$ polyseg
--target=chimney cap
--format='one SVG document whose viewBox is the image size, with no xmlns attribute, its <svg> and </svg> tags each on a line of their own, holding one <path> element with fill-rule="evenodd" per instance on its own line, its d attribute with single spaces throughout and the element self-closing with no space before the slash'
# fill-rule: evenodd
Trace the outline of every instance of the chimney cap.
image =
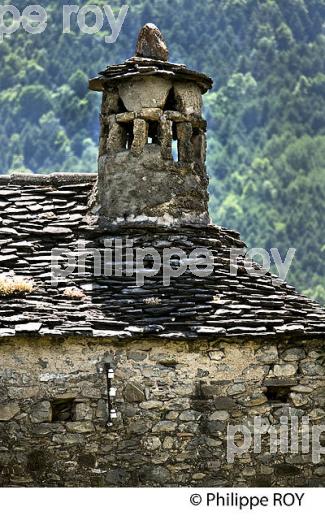
<svg viewBox="0 0 325 520">
<path fill-rule="evenodd" d="M 167 45 L 164 37 L 161 32 L 157 26 L 151 23 L 146 23 L 141 29 L 139 33 L 136 48 L 136 56 L 139 57 L 154 59 L 168 62 L 169 53 Z"/>
<path fill-rule="evenodd" d="M 148 23 L 142 27 L 139 33 L 136 49 L 136 55 L 128 59 L 123 63 L 109 66 L 95 77 L 89 80 L 89 90 L 102 91 L 111 86 L 115 86 L 123 81 L 131 79 L 138 79 L 149 76 L 158 76 L 177 81 L 187 81 L 196 83 L 201 90 L 202 94 L 206 93 L 212 86 L 213 82 L 211 78 L 204 74 L 190 69 L 183 64 L 172 63 L 168 61 L 169 55 L 167 45 L 163 36 L 159 29 L 153 23 Z"/>
</svg>

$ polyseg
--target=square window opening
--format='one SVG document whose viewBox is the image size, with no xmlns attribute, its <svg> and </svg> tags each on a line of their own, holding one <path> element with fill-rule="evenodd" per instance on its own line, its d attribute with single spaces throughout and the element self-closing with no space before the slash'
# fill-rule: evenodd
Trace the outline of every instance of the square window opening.
<svg viewBox="0 0 325 520">
<path fill-rule="evenodd" d="M 75 420 L 75 414 L 76 404 L 74 398 L 67 399 L 56 399 L 51 403 L 52 413 L 52 422 L 69 422 Z"/>
<path fill-rule="evenodd" d="M 290 386 L 278 386 L 274 385 L 276 386 L 268 386 L 267 390 L 266 390 L 265 394 L 269 402 L 274 403 L 288 403 L 289 397 L 291 390 Z"/>
</svg>

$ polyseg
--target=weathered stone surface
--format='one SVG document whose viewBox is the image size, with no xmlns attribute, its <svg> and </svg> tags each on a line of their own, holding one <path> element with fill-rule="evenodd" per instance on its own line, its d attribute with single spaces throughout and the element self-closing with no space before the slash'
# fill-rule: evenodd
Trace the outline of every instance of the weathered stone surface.
<svg viewBox="0 0 325 520">
<path fill-rule="evenodd" d="M 32 389 L 31 393 L 23 392 L 15 398 L 18 405 L 0 425 L 1 446 L 0 457 L 6 455 L 6 485 L 16 485 L 17 474 L 27 476 L 24 485 L 59 485 L 96 486 L 102 477 L 102 485 L 119 486 L 199 485 L 215 482 L 216 474 L 225 473 L 223 485 L 255 485 L 258 476 L 270 478 L 267 486 L 296 485 L 296 472 L 291 466 L 299 466 L 301 483 L 309 485 L 312 474 L 313 485 L 319 483 L 324 476 L 317 474 L 310 455 L 286 455 L 277 453 L 268 458 L 265 452 L 257 454 L 251 449 L 235 459 L 235 465 L 229 465 L 225 458 L 228 424 L 243 424 L 251 428 L 255 416 L 262 416 L 261 432 L 270 426 L 278 428 L 282 417 L 301 419 L 308 414 L 311 426 L 323 420 L 324 413 L 319 403 L 322 391 L 322 381 L 316 376 L 299 377 L 298 390 L 291 390 L 288 403 L 260 405 L 257 400 L 265 397 L 266 385 L 264 365 L 269 371 L 269 363 L 256 360 L 264 340 L 248 341 L 229 340 L 221 345 L 215 340 L 195 340 L 189 349 L 188 341 L 150 340 L 116 342 L 108 338 L 52 339 L 20 337 L 3 340 L 1 346 L 2 362 L 6 369 L 1 371 L 0 397 L 5 399 L 17 382 Z M 114 364 L 115 377 L 113 382 L 118 392 L 114 404 L 118 416 L 107 429 L 107 403 L 105 374 L 97 372 L 93 367 L 102 365 L 102 359 Z M 50 402 L 61 398 L 76 400 L 72 420 L 56 422 L 32 422 L 46 419 Z M 40 469 L 33 471 L 32 479 L 26 468 L 26 458 L 21 454 L 35 452 L 35 441 L 51 456 L 51 471 L 44 473 L 41 458 L 31 458 L 31 468 L 41 463 Z M 224 379 L 224 372 L 219 373 L 219 362 L 210 361 L 208 352 L 223 350 L 230 369 L 231 379 Z M 131 383 L 150 400 L 128 402 L 123 391 Z M 161 466 L 168 468 L 168 482 L 151 469 Z M 11 448 L 13 434 L 20 454 L 19 465 Z M 274 376 L 266 380 L 280 383 L 296 381 L 295 377 L 285 379 Z M 246 376 L 245 383 L 241 380 L 245 371 L 255 375 L 255 379 Z M 146 358 L 130 356 L 131 352 L 146 353 Z M 206 474 L 205 480 L 194 480 L 193 475 Z M 48 377 L 40 382 L 40 375 L 46 368 Z M 225 395 L 229 391 L 236 392 L 234 400 Z M 163 365 L 169 360 L 176 360 L 176 365 Z M 206 378 L 207 383 L 198 384 L 198 378 Z M 115 474 L 111 467 L 116 464 L 120 471 Z M 280 344 L 278 360 L 282 358 L 283 349 Z M 281 468 L 273 469 L 284 462 L 286 467 Z M 321 361 L 315 358 L 315 363 L 321 365 Z M 134 389 L 129 388 L 133 399 Z M 276 340 L 268 345 L 278 345 Z M 262 438 L 268 440 L 265 431 Z"/>
<path fill-rule="evenodd" d="M 140 402 L 145 400 L 145 395 L 143 389 L 137 383 L 129 382 L 125 387 L 123 394 L 124 394 L 124 398 L 129 402 Z"/>
<path fill-rule="evenodd" d="M 293 465 L 285 464 L 277 464 L 279 465 L 275 465 L 275 474 L 279 476 L 295 475 L 299 475 L 300 471 L 301 470 L 297 467 Z"/>
<path fill-rule="evenodd" d="M 128 418 L 135 417 L 138 413 L 138 404 L 135 405 L 127 403 L 123 403 L 120 408 L 123 417 L 130 417 Z M 107 412 L 106 410 L 106 414 L 107 416 Z"/>
<path fill-rule="evenodd" d="M 144 148 L 148 141 L 148 124 L 145 120 L 141 119 L 134 119 L 133 134 L 134 134 L 131 149 L 132 153 L 136 156 L 138 156 L 143 152 Z"/>
<path fill-rule="evenodd" d="M 225 431 L 226 427 L 226 423 L 222 421 L 216 421 L 212 420 L 214 421 L 209 421 L 207 424 L 207 430 L 210 435 L 215 435 Z"/>
<path fill-rule="evenodd" d="M 172 421 L 160 421 L 153 427 L 152 431 L 155 433 L 166 433 L 175 431 L 177 427 L 177 423 Z"/>
<path fill-rule="evenodd" d="M 161 446 L 161 440 L 158 438 L 160 437 L 150 437 L 146 439 L 144 443 L 145 448 L 149 450 L 150 451 L 154 451 L 160 448 Z"/>
<path fill-rule="evenodd" d="M 303 375 L 312 376 L 323 376 L 324 374 L 324 367 L 322 367 L 319 363 L 311 362 L 304 360 L 300 363 L 300 368 L 301 372 Z"/>
<path fill-rule="evenodd" d="M 250 398 L 248 400 L 245 404 L 248 406 L 253 406 L 251 407 L 258 406 L 259 406 L 267 402 L 267 398 L 264 394 L 260 394 L 260 395 L 253 396 Z"/>
<path fill-rule="evenodd" d="M 189 118 L 185 115 L 175 110 L 165 110 L 164 113 L 164 117 L 165 117 L 169 120 L 173 121 L 174 122 L 185 122 L 189 120 Z"/>
<path fill-rule="evenodd" d="M 209 420 L 212 421 L 225 421 L 229 419 L 229 414 L 228 412 L 224 410 L 219 410 L 221 411 L 216 411 L 212 413 L 209 417 Z"/>
<path fill-rule="evenodd" d="M 305 406 L 308 402 L 308 397 L 306 397 L 306 395 L 292 392 L 290 395 L 291 400 L 294 406 L 297 407 Z"/>
<path fill-rule="evenodd" d="M 192 125 L 189 123 L 178 123 L 177 126 L 178 151 L 179 161 L 182 162 L 192 162 L 194 158 L 193 152 L 192 139 Z"/>
<path fill-rule="evenodd" d="M 118 89 L 116 88 L 109 88 L 111 89 L 106 89 L 103 94 L 101 112 L 102 110 L 102 114 L 115 114 L 118 112 L 119 106 L 119 96 Z"/>
<path fill-rule="evenodd" d="M 176 106 L 178 111 L 184 114 L 196 114 L 200 115 L 202 111 L 202 95 L 201 91 L 197 85 L 193 83 L 185 83 L 177 82 L 174 84 L 174 88 L 176 100 Z"/>
<path fill-rule="evenodd" d="M 43 228 L 43 233 L 49 235 L 60 236 L 68 235 L 72 233 L 72 231 L 71 229 L 67 227 L 57 226 L 47 226 Z"/>
<path fill-rule="evenodd" d="M 164 148 L 157 145 L 146 146 L 145 140 L 141 132 L 141 142 L 133 142 L 137 155 L 127 152 L 100 159 L 98 186 L 98 212 L 104 218 L 114 222 L 119 222 L 121 218 L 127 224 L 143 222 L 162 223 L 168 226 L 185 221 L 195 223 L 203 222 L 207 214 L 207 201 L 206 190 L 200 176 L 195 173 L 190 163 L 183 163 L 176 168 L 174 162 L 162 158 L 161 154 Z M 146 305 L 146 312 L 149 312 L 150 306 Z M 144 130 L 143 126 L 144 120 L 138 120 L 143 122 L 140 131 Z M 141 190 L 135 188 L 141 185 Z M 126 172 L 126 160 L 127 162 L 127 175 Z M 160 311 L 156 308 L 156 312 Z"/>
<path fill-rule="evenodd" d="M 99 157 L 107 153 L 107 136 L 105 135 L 101 135 L 99 138 L 98 155 Z"/>
<path fill-rule="evenodd" d="M 311 393 L 313 390 L 313 388 L 307 385 L 295 385 L 297 386 L 292 386 L 291 389 L 292 392 L 305 393 Z"/>
<path fill-rule="evenodd" d="M 75 419 L 76 421 L 87 420 L 91 420 L 93 417 L 93 410 L 88 403 L 82 403 L 84 402 L 80 403 L 76 403 L 75 408 Z"/>
<path fill-rule="evenodd" d="M 173 421 L 177 419 L 179 417 L 180 413 L 177 411 L 171 411 L 169 412 L 168 412 L 165 418 L 167 419 L 165 420 L 169 420 Z"/>
<path fill-rule="evenodd" d="M 179 415 L 179 420 L 182 421 L 198 421 L 201 416 L 202 415 L 198 412 L 193 410 L 186 410 Z"/>
<path fill-rule="evenodd" d="M 108 135 L 107 142 L 107 152 L 110 156 L 120 152 L 126 150 L 126 146 L 127 136 L 125 127 L 122 124 L 114 123 L 111 127 Z"/>
<path fill-rule="evenodd" d="M 181 423 L 178 427 L 179 435 L 185 434 L 194 435 L 198 433 L 200 425 L 199 426 L 199 422 L 194 422 L 189 421 Z"/>
<path fill-rule="evenodd" d="M 325 476 L 325 466 L 320 466 L 316 468 L 315 469 L 315 474 L 318 476 Z"/>
<path fill-rule="evenodd" d="M 163 114 L 163 110 L 159 108 L 143 108 L 137 115 L 138 118 L 142 118 L 148 121 L 159 121 L 161 117 Z"/>
<path fill-rule="evenodd" d="M 39 387 L 13 387 L 8 389 L 8 397 L 11 399 L 21 399 L 23 395 L 25 399 L 29 399 L 32 398 L 36 399 L 38 395 L 40 390 Z"/>
<path fill-rule="evenodd" d="M 160 401 L 150 401 L 152 400 L 143 402 L 140 404 L 140 408 L 147 410 L 158 409 L 156 408 L 161 408 L 162 405 Z"/>
<path fill-rule="evenodd" d="M 130 123 L 134 121 L 135 117 L 135 116 L 134 112 L 125 112 L 116 115 L 116 122 L 119 123 Z"/>
<path fill-rule="evenodd" d="M 199 129 L 201 130 L 196 130 L 193 134 L 191 139 L 192 143 L 193 152 L 194 160 L 200 164 L 205 164 L 206 160 L 206 156 L 207 146 L 206 136 L 203 130 Z"/>
<path fill-rule="evenodd" d="M 42 401 L 33 406 L 32 411 L 30 417 L 31 417 L 31 421 L 36 423 L 51 422 L 52 418 L 52 414 L 51 403 L 48 401 Z"/>
<path fill-rule="evenodd" d="M 286 350 L 285 350 L 283 354 L 282 355 L 282 359 L 289 362 L 303 360 L 301 359 L 305 358 L 306 354 L 303 348 L 291 348 Z"/>
<path fill-rule="evenodd" d="M 150 431 L 152 427 L 152 423 L 151 421 L 139 420 L 135 420 L 128 426 L 127 430 L 129 434 L 134 434 L 141 435 L 146 433 Z"/>
<path fill-rule="evenodd" d="M 174 445 L 174 441 L 173 437 L 167 436 L 166 436 L 163 442 L 163 449 L 168 450 L 172 449 Z"/>
<path fill-rule="evenodd" d="M 93 422 L 89 421 L 77 421 L 75 422 L 67 422 L 66 425 L 67 430 L 69 433 L 73 433 L 80 434 L 89 433 L 93 432 L 94 428 Z"/>
<path fill-rule="evenodd" d="M 234 384 L 229 387 L 227 391 L 227 395 L 232 396 L 244 393 L 246 389 L 246 387 L 244 384 L 240 383 L 236 384 Z"/>
<path fill-rule="evenodd" d="M 52 439 L 54 444 L 65 445 L 69 446 L 76 445 L 83 445 L 84 443 L 84 439 L 83 435 L 74 433 L 58 433 L 60 434 L 55 434 Z"/>
<path fill-rule="evenodd" d="M 172 147 L 173 133 L 172 126 L 172 122 L 164 117 L 162 117 L 160 124 L 159 135 L 161 151 L 161 155 L 163 159 L 168 160 L 173 160 Z"/>
<path fill-rule="evenodd" d="M 61 433 L 65 433 L 66 429 L 62 424 L 58 423 L 50 423 L 46 422 L 48 423 L 39 423 L 33 424 L 32 431 L 33 435 L 40 436 L 40 437 L 47 436 L 51 434 Z"/>
<path fill-rule="evenodd" d="M 163 466 L 158 466 L 154 467 L 147 466 L 147 467 L 142 469 L 140 476 L 142 480 L 144 480 L 148 482 L 155 482 L 161 485 L 162 486 L 168 486 L 169 480 L 171 476 L 169 470 Z"/>
<path fill-rule="evenodd" d="M 209 358 L 214 361 L 219 361 L 224 358 L 224 353 L 221 351 L 209 351 L 208 354 Z"/>
<path fill-rule="evenodd" d="M 140 80 L 129 80 L 124 82 L 119 85 L 119 93 L 124 104 L 127 110 L 138 113 L 145 108 L 158 108 L 163 109 L 166 102 L 169 91 L 171 89 L 172 85 L 171 81 L 167 79 L 159 77 L 151 77 L 149 76 Z"/>
<path fill-rule="evenodd" d="M 127 354 L 128 359 L 130 359 L 136 361 L 143 361 L 145 358 L 146 360 L 147 354 L 144 352 L 132 351 Z"/>
<path fill-rule="evenodd" d="M 266 363 L 274 363 L 278 361 L 278 351 L 275 345 L 267 345 L 260 348 L 257 352 L 256 357 L 258 361 Z"/>
<path fill-rule="evenodd" d="M 291 364 L 285 364 L 281 365 L 275 365 L 273 371 L 275 376 L 280 377 L 289 377 L 295 375 L 297 370 L 295 366 Z"/>
<path fill-rule="evenodd" d="M 168 61 L 169 54 L 165 39 L 159 29 L 153 23 L 149 23 L 144 25 L 140 31 L 139 34 L 136 47 L 136 56 L 164 61 Z"/>
<path fill-rule="evenodd" d="M 226 397 L 219 397 L 214 399 L 213 406 L 216 410 L 229 410 L 233 409 L 236 405 L 236 403 L 232 398 Z"/>
<path fill-rule="evenodd" d="M 15 417 L 20 411 L 20 407 L 17 403 L 11 402 L 13 403 L 4 404 L 0 404 L 0 421 L 5 421 L 3 422 L 9 421 Z"/>
</svg>

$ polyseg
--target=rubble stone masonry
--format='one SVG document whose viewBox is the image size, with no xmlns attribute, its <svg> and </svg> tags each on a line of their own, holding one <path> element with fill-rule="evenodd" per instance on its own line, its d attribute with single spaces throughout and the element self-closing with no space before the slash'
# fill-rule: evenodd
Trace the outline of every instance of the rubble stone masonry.
<svg viewBox="0 0 325 520">
<path fill-rule="evenodd" d="M 0 434 L 0 486 L 311 486 L 324 486 L 325 467 L 323 461 L 312 463 L 312 453 L 290 453 L 270 453 L 269 433 L 263 433 L 261 453 L 253 453 L 253 443 L 247 452 L 235 456 L 233 464 L 227 461 L 227 425 L 244 425 L 251 428 L 254 418 L 260 416 L 264 426 L 280 428 L 280 417 L 298 417 L 300 431 L 302 417 L 309 416 L 310 426 L 324 424 L 324 372 L 322 352 L 324 341 L 320 340 L 221 340 L 176 341 L 156 339 L 125 341 L 94 338 L 15 337 L 1 339 Z M 105 362 L 110 363 L 115 373 L 112 383 L 117 390 L 114 406 L 118 414 L 111 427 L 107 428 L 107 387 L 102 367 Z M 57 414 L 56 403 L 71 404 L 70 414 Z"/>
</svg>

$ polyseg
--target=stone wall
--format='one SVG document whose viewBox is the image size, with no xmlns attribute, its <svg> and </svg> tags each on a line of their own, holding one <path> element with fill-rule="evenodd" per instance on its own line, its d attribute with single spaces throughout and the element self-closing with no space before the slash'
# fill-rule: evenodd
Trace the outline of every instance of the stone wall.
<svg viewBox="0 0 325 520">
<path fill-rule="evenodd" d="M 324 485 L 325 461 L 313 465 L 310 454 L 270 454 L 268 434 L 263 434 L 262 453 L 253 453 L 252 448 L 230 463 L 226 460 L 227 424 L 252 424 L 254 417 L 261 416 L 264 425 L 279 427 L 279 416 L 309 417 L 312 425 L 324 423 L 324 371 L 321 351 L 325 341 L 282 340 L 281 346 L 275 341 L 210 341 L 180 342 L 149 340 L 127 342 L 98 339 L 26 338 L 22 337 L 1 340 L 0 433 L 0 486 L 296 486 Z M 107 428 L 107 401 L 105 375 L 101 371 L 104 362 L 109 362 L 115 371 L 114 385 L 117 389 L 115 407 L 118 413 L 112 427 Z M 56 405 L 71 403 L 70 413 Z"/>
</svg>

